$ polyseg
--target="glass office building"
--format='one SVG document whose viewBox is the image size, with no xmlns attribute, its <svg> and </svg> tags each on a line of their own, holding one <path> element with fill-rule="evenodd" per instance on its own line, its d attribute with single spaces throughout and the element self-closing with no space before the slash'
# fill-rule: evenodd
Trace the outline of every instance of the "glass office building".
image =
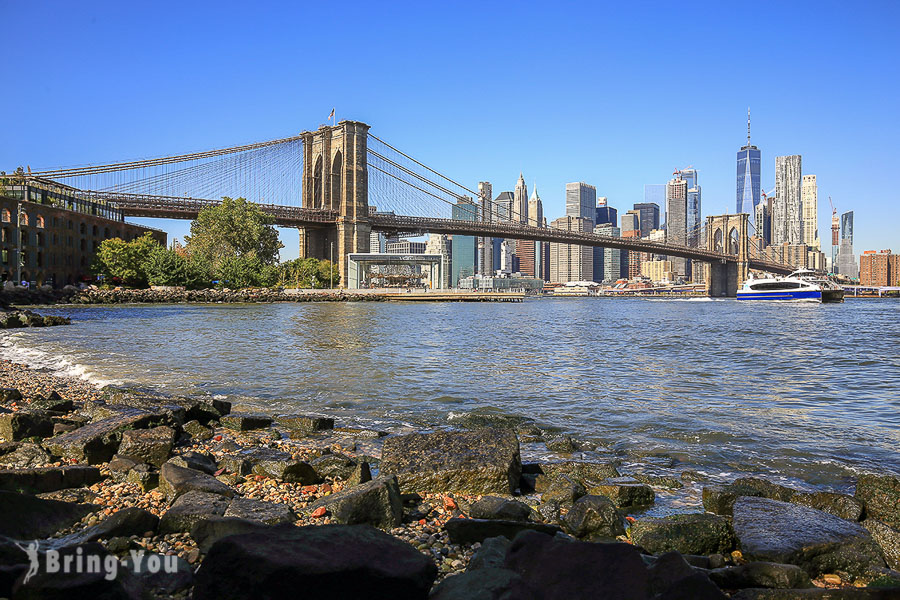
<svg viewBox="0 0 900 600">
<path fill-rule="evenodd" d="M 750 145 L 748 137 L 748 144 L 740 149 L 737 154 L 737 179 L 736 212 L 750 214 L 752 223 L 755 214 L 755 207 L 759 204 L 761 195 L 760 175 L 761 155 L 760 150 L 755 146 Z"/>
<path fill-rule="evenodd" d="M 648 236 L 652 230 L 659 229 L 660 223 L 660 205 L 654 202 L 646 202 L 634 204 L 634 210 L 638 211 L 640 215 L 640 229 L 642 237 Z M 664 199 L 664 185 L 663 188 L 663 201 Z"/>
<path fill-rule="evenodd" d="M 451 244 L 451 287 L 458 288 L 459 280 L 475 275 L 478 256 L 478 239 L 473 236 L 454 235 Z M 477 221 L 477 208 L 472 198 L 461 198 L 452 208 L 452 218 L 456 220 Z"/>
</svg>

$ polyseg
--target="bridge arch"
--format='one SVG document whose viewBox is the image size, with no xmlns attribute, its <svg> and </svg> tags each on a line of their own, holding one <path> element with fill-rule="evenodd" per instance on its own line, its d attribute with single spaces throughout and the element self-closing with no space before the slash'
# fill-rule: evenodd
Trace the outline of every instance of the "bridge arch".
<svg viewBox="0 0 900 600">
<path fill-rule="evenodd" d="M 721 228 L 716 228 L 714 235 L 713 248 L 712 248 L 715 252 L 724 253 L 724 237 L 723 232 Z"/>
<path fill-rule="evenodd" d="M 339 149 L 335 153 L 331 163 L 331 192 L 332 206 L 329 208 L 340 210 L 340 203 L 342 196 L 342 179 L 343 155 Z"/>
<path fill-rule="evenodd" d="M 739 252 L 740 246 L 740 241 L 738 232 L 736 228 L 732 227 L 729 234 L 729 244 L 728 253 L 736 256 Z"/>
<path fill-rule="evenodd" d="M 320 154 L 316 159 L 313 175 L 313 208 L 323 208 L 324 206 L 322 190 L 323 188 L 323 174 L 322 157 Z"/>
</svg>

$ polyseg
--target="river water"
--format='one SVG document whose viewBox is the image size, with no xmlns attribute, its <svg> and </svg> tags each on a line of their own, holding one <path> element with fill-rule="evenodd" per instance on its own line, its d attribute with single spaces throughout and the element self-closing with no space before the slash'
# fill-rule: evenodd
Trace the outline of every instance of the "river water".
<svg viewBox="0 0 900 600">
<path fill-rule="evenodd" d="M 269 413 L 298 412 L 331 415 L 339 421 L 393 430 L 444 427 L 471 412 L 522 416 L 600 445 L 599 454 L 623 460 L 623 470 L 677 475 L 691 468 L 718 482 L 752 473 L 810 488 L 847 490 L 862 470 L 900 473 L 900 302 L 888 300 L 850 300 L 837 306 L 806 303 L 740 303 L 733 300 L 677 299 L 533 299 L 522 303 L 320 303 L 249 305 L 144 305 L 45 308 L 40 312 L 72 317 L 73 326 L 0 333 L 0 357 L 106 384 L 133 385 L 165 393 L 218 395 Z M 539 456 L 545 447 L 537 443 L 523 448 L 525 456 Z"/>
</svg>

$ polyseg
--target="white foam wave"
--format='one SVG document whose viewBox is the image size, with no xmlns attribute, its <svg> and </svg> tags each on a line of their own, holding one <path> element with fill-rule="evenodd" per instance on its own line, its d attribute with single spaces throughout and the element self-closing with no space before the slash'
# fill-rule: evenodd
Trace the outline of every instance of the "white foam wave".
<svg viewBox="0 0 900 600">
<path fill-rule="evenodd" d="M 55 375 L 63 377 L 82 379 L 98 387 L 109 385 L 122 385 L 124 381 L 102 377 L 90 367 L 70 360 L 64 356 L 35 347 L 25 346 L 22 333 L 8 333 L 0 336 L 0 357 L 15 363 L 23 364 L 32 369 L 44 369 Z"/>
</svg>

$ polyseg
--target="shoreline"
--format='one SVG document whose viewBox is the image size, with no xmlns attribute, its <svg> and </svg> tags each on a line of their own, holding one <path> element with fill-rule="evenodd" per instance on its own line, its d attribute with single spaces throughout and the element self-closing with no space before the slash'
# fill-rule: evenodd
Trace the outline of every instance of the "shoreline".
<svg viewBox="0 0 900 600">
<path fill-rule="evenodd" d="M 827 517 L 859 522 L 874 509 L 856 495 L 804 492 L 756 478 L 743 478 L 726 485 L 704 485 L 702 507 L 676 517 L 644 518 L 641 511 L 675 483 L 664 478 L 642 480 L 619 473 L 616 463 L 579 460 L 576 439 L 559 437 L 560 461 L 522 462 L 520 445 L 537 432 L 520 423 L 513 429 L 481 429 L 477 421 L 457 430 L 391 435 L 367 428 L 343 427 L 327 417 L 262 415 L 235 412 L 228 402 L 211 398 L 166 397 L 116 388 L 100 388 L 84 380 L 52 374 L 4 360 L 0 364 L 0 388 L 17 390 L 20 396 L 4 390 L 0 413 L 0 431 L 10 437 L 10 414 L 50 416 L 53 429 L 0 445 L 0 488 L 14 491 L 44 490 L 43 498 L 96 505 L 95 509 L 56 533 L 72 535 L 91 527 L 101 527 L 111 516 L 127 509 L 146 512 L 162 521 L 154 535 L 138 533 L 106 539 L 107 552 L 135 549 L 176 556 L 191 571 L 204 562 L 210 548 L 196 524 L 205 521 L 242 532 L 259 519 L 305 526 L 358 522 L 373 524 L 437 564 L 436 583 L 469 578 L 487 537 L 545 530 L 584 543 L 620 541 L 619 546 L 642 547 L 651 565 L 665 548 L 677 550 L 704 572 L 742 569 L 749 561 L 738 548 L 732 514 L 745 496 L 802 508 Z M 207 499 L 229 497 L 231 515 L 203 502 L 189 524 L 170 515 L 184 509 L 173 494 L 181 483 L 164 469 L 171 462 L 200 481 Z M 131 421 L 131 431 L 118 430 L 116 443 L 99 454 L 83 445 L 57 442 L 126 415 L 152 421 Z M 864 572 L 850 566 L 833 580 L 805 565 L 813 586 L 836 588 L 900 574 L 871 564 Z M 468 453 L 458 443 L 491 449 L 448 479 L 420 472 L 437 451 L 451 462 Z M 78 467 L 95 474 L 74 486 L 53 483 L 61 471 Z M 703 535 L 685 535 L 677 519 L 700 519 L 690 527 L 699 532 L 711 527 L 725 538 L 710 545 Z M 485 483 L 476 473 L 492 472 L 499 459 L 502 469 L 515 465 L 515 480 Z M 438 447 L 426 452 L 417 445 L 389 450 L 408 439 L 437 439 Z M 159 451 L 158 431 L 171 432 L 171 441 L 161 443 L 164 452 L 149 463 L 139 461 Z M 900 505 L 879 516 L 900 527 Z M 511 432 L 512 438 L 504 451 L 499 431 Z M 900 477 L 884 476 L 884 481 L 894 482 L 900 499 Z M 574 517 L 588 508 L 591 519 Z M 161 597 L 184 597 L 185 590 Z M 122 450 L 133 439 L 137 449 Z M 419 457 L 404 463 L 405 454 Z"/>
</svg>

